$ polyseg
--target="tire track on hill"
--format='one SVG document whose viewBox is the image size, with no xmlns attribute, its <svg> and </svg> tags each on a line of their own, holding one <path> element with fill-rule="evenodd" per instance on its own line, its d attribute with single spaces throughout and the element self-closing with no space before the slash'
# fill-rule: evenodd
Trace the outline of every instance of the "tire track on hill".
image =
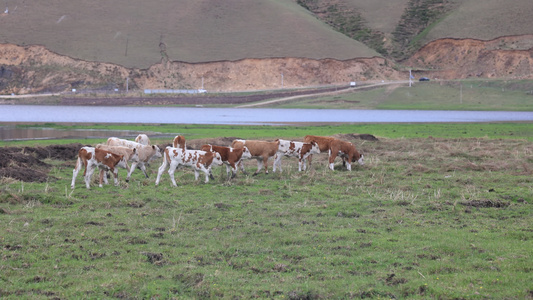
<svg viewBox="0 0 533 300">
<path fill-rule="evenodd" d="M 258 107 L 277 103 L 288 102 L 294 100 L 311 96 L 315 97 L 318 96 L 322 96 L 342 94 L 360 90 L 370 89 L 382 86 L 409 83 L 409 81 L 393 81 L 389 82 L 381 82 L 368 85 L 344 89 L 333 91 L 328 91 L 321 93 L 314 93 L 311 95 L 307 94 L 303 95 L 299 95 L 286 97 L 254 103 L 245 104 L 236 106 L 236 108 L 245 108 Z"/>
</svg>

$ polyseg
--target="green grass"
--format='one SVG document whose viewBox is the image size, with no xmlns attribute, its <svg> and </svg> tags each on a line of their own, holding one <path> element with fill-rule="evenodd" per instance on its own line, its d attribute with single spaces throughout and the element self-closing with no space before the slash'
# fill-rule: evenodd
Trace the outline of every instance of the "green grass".
<svg viewBox="0 0 533 300">
<path fill-rule="evenodd" d="M 533 83 L 529 81 L 505 81 L 501 80 L 481 81 L 464 80 L 464 81 L 415 82 L 412 87 L 405 86 L 387 87 L 360 91 L 356 90 L 352 93 L 325 97 L 309 98 L 297 101 L 275 105 L 280 108 L 325 108 L 352 109 L 404 109 L 427 110 L 477 110 L 528 111 L 533 111 Z"/>
<path fill-rule="evenodd" d="M 529 123 L 459 123 L 455 124 L 361 124 L 355 125 L 351 124 L 335 125 L 309 126 L 251 126 L 229 125 L 175 125 L 171 124 L 151 125 L 137 125 L 129 124 L 125 125 L 107 124 L 80 125 L 44 124 L 16 125 L 20 127 L 52 128 L 60 130 L 90 129 L 103 130 L 128 130 L 140 132 L 152 132 L 167 135 L 171 138 L 150 138 L 155 143 L 168 143 L 172 137 L 179 134 L 184 136 L 188 139 L 196 139 L 226 137 L 257 139 L 274 139 L 282 137 L 297 139 L 301 139 L 311 131 L 316 135 L 327 135 L 356 133 L 361 134 L 372 134 L 379 138 L 383 137 L 390 138 L 425 138 L 429 137 L 448 138 L 469 138 L 478 137 L 494 139 L 514 139 L 519 138 L 533 141 L 533 125 Z M 13 141 L 0 141 L 0 146 L 25 146 L 63 144 L 79 142 L 83 144 L 94 144 L 105 142 L 106 138 L 87 139 L 37 140 Z"/>
<path fill-rule="evenodd" d="M 317 155 L 309 172 L 298 173 L 295 160 L 283 159 L 284 172 L 250 177 L 240 174 L 231 182 L 226 181 L 224 168 L 214 169 L 216 179 L 206 184 L 195 181 L 191 170 L 178 170 L 176 176 L 179 187 L 173 188 L 166 172 L 159 187 L 153 185 L 159 162 L 151 164 L 149 180 L 136 171 L 130 183 L 124 183 L 124 171 L 120 170 L 120 186 L 85 189 L 79 175 L 76 190 L 69 189 L 74 161 L 46 161 L 51 164 L 49 181 L 44 183 L 24 183 L 5 178 L 0 181 L 0 245 L 0 295 L 6 299 L 33 298 L 225 298 L 326 299 L 339 298 L 452 299 L 525 299 L 533 293 L 531 259 L 533 243 L 531 205 L 533 201 L 531 124 L 481 124 L 503 133 L 516 128 L 513 139 L 492 138 L 474 130 L 478 124 L 424 125 L 405 125 L 394 128 L 388 125 L 364 127 L 352 126 L 350 132 L 383 133 L 379 142 L 352 140 L 367 158 L 365 166 L 353 166 L 353 172 L 345 171 L 338 160 L 334 172 L 326 170 L 325 154 Z M 252 139 L 259 133 L 269 138 L 272 132 L 262 127 L 255 128 L 256 132 L 236 127 L 231 130 L 221 126 L 233 135 Z M 311 134 L 348 130 L 349 126 L 301 127 Z M 297 129 L 278 132 L 278 138 L 304 133 Z M 429 132 L 434 138 L 410 136 L 416 132 Z M 249 173 L 255 169 L 254 161 L 246 161 Z M 468 138 L 462 138 L 461 129 L 470 133 Z M 399 132 L 410 137 L 393 136 Z"/>
</svg>

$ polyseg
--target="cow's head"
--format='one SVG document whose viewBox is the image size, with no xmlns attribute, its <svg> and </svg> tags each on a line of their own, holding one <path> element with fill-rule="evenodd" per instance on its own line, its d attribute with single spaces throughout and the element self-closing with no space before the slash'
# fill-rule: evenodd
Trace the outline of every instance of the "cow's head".
<svg viewBox="0 0 533 300">
<path fill-rule="evenodd" d="M 220 165 L 219 166 L 223 164 L 223 162 L 221 156 L 218 152 L 212 152 L 213 154 L 213 159 L 212 163 L 216 165 Z"/>
<path fill-rule="evenodd" d="M 357 152 L 355 156 L 354 154 L 354 158 L 353 162 L 355 162 L 355 159 L 358 155 L 359 157 L 357 158 L 357 162 L 361 165 L 364 165 L 364 155 L 358 153 Z"/>
<path fill-rule="evenodd" d="M 162 153 L 160 149 L 157 145 L 152 145 L 152 148 L 155 152 L 155 156 L 154 154 L 153 158 L 160 158 L 162 157 Z"/>
<path fill-rule="evenodd" d="M 131 161 L 137 162 L 139 161 L 139 157 L 138 153 L 137 148 L 133 148 L 133 153 L 130 158 Z"/>
<path fill-rule="evenodd" d="M 246 146 L 244 147 L 243 148 L 243 152 L 241 158 L 241 159 L 243 158 L 250 159 L 252 156 L 248 148 Z"/>
<path fill-rule="evenodd" d="M 318 143 L 314 141 L 311 141 L 310 144 L 311 144 L 311 148 L 310 153 L 313 154 L 318 154 L 320 153 L 320 149 Z"/>
</svg>

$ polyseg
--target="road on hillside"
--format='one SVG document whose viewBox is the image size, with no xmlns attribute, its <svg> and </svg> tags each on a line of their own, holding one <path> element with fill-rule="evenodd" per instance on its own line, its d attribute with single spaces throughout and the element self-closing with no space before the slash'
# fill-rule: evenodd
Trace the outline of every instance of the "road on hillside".
<svg viewBox="0 0 533 300">
<path fill-rule="evenodd" d="M 312 94 L 313 97 L 320 96 L 324 96 L 341 94 L 353 92 L 355 90 L 359 90 L 377 87 L 379 86 L 400 84 L 409 83 L 409 81 L 391 81 L 387 82 L 383 82 L 367 85 L 334 91 L 328 91 L 321 93 L 316 93 Z M 298 95 L 276 99 L 255 103 L 253 103 L 236 106 L 236 108 L 246 108 L 262 106 L 277 103 L 285 102 L 307 97 L 310 95 Z"/>
</svg>

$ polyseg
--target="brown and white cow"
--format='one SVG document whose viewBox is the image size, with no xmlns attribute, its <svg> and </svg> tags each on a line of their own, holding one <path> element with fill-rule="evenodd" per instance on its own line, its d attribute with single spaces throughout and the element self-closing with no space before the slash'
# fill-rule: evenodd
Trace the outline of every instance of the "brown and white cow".
<svg viewBox="0 0 533 300">
<path fill-rule="evenodd" d="M 121 139 L 114 137 L 112 137 L 107 139 L 107 145 L 116 146 L 125 146 L 129 148 L 134 149 L 135 148 L 139 158 L 138 161 L 132 163 L 130 170 L 128 173 L 126 180 L 128 182 L 134 170 L 138 167 L 142 170 L 146 178 L 149 177 L 146 171 L 145 164 L 149 163 L 153 159 L 162 157 L 161 151 L 158 146 L 154 145 L 143 145 L 132 141 Z"/>
<path fill-rule="evenodd" d="M 137 161 L 138 157 L 136 148 L 131 149 L 127 147 L 121 146 L 111 146 L 103 144 L 97 144 L 95 148 L 111 152 L 118 155 L 123 155 L 126 162 L 126 169 L 129 173 L 130 169 L 130 168 L 128 164 L 129 161 Z"/>
<path fill-rule="evenodd" d="M 185 137 L 181 135 L 177 135 L 173 140 L 173 147 L 175 148 L 179 148 L 186 149 L 186 141 Z"/>
<path fill-rule="evenodd" d="M 145 134 L 140 134 L 135 138 L 135 142 L 140 143 L 138 144 L 149 145 L 151 144 L 149 137 Z"/>
<path fill-rule="evenodd" d="M 252 158 L 255 158 L 257 161 L 258 167 L 257 171 L 253 175 L 255 176 L 260 172 L 264 164 L 265 170 L 265 174 L 268 174 L 268 159 L 276 154 L 278 150 L 279 145 L 279 141 L 270 142 L 266 141 L 256 140 L 246 140 L 238 139 L 233 141 L 231 147 L 234 148 L 242 148 L 245 146 L 248 148 Z M 242 160 L 239 163 L 239 164 L 243 173 L 245 172 Z"/>
<path fill-rule="evenodd" d="M 78 158 L 74 169 L 73 170 L 73 176 L 70 188 L 75 189 L 75 180 L 83 165 L 85 168 L 84 173 L 83 173 L 87 189 L 90 189 L 90 180 L 96 167 L 100 168 L 100 173 L 99 185 L 101 188 L 105 170 L 110 170 L 114 176 L 114 182 L 116 187 L 118 184 L 118 173 L 117 166 L 125 167 L 126 162 L 123 156 L 112 153 L 101 149 L 97 149 L 93 147 L 82 147 L 78 153 Z"/>
<path fill-rule="evenodd" d="M 232 171 L 231 179 L 236 176 L 237 168 L 238 163 L 244 158 L 252 158 L 251 154 L 247 147 L 239 148 L 235 148 L 206 144 L 202 145 L 200 149 L 204 151 L 216 152 L 220 154 L 222 161 L 226 166 L 226 171 L 229 179 L 230 168 Z"/>
<path fill-rule="evenodd" d="M 315 141 L 318 145 L 321 152 L 328 152 L 329 158 L 329 168 L 334 171 L 334 161 L 337 156 L 341 157 L 346 168 L 351 171 L 351 163 L 357 161 L 360 165 L 364 165 L 364 156 L 360 154 L 352 143 L 340 140 L 332 137 L 308 135 L 303 138 L 305 142 Z M 311 164 L 312 156 L 311 154 L 308 158 L 310 164 Z"/>
<path fill-rule="evenodd" d="M 195 175 L 195 180 L 197 180 L 199 175 L 199 171 L 205 172 L 205 183 L 208 183 L 209 179 L 210 170 L 213 165 L 222 165 L 222 160 L 220 154 L 213 152 L 209 152 L 198 150 L 186 150 L 181 148 L 169 147 L 165 148 L 163 158 L 163 163 L 159 168 L 155 186 L 159 185 L 161 176 L 167 167 L 169 167 L 168 171 L 173 185 L 177 186 L 174 176 L 174 173 L 177 167 L 182 166 L 187 166 L 193 168 Z"/>
<path fill-rule="evenodd" d="M 299 162 L 298 165 L 299 169 L 297 170 L 302 171 L 302 163 L 303 165 L 303 170 L 306 171 L 306 161 L 307 157 L 313 154 L 317 154 L 321 152 L 318 145 L 315 141 L 307 142 L 302 142 L 278 139 L 279 143 L 278 151 L 276 154 L 274 159 L 273 170 L 275 172 L 278 166 L 281 173 L 282 170 L 281 165 L 281 160 L 283 156 L 293 157 L 297 157 Z"/>
</svg>

